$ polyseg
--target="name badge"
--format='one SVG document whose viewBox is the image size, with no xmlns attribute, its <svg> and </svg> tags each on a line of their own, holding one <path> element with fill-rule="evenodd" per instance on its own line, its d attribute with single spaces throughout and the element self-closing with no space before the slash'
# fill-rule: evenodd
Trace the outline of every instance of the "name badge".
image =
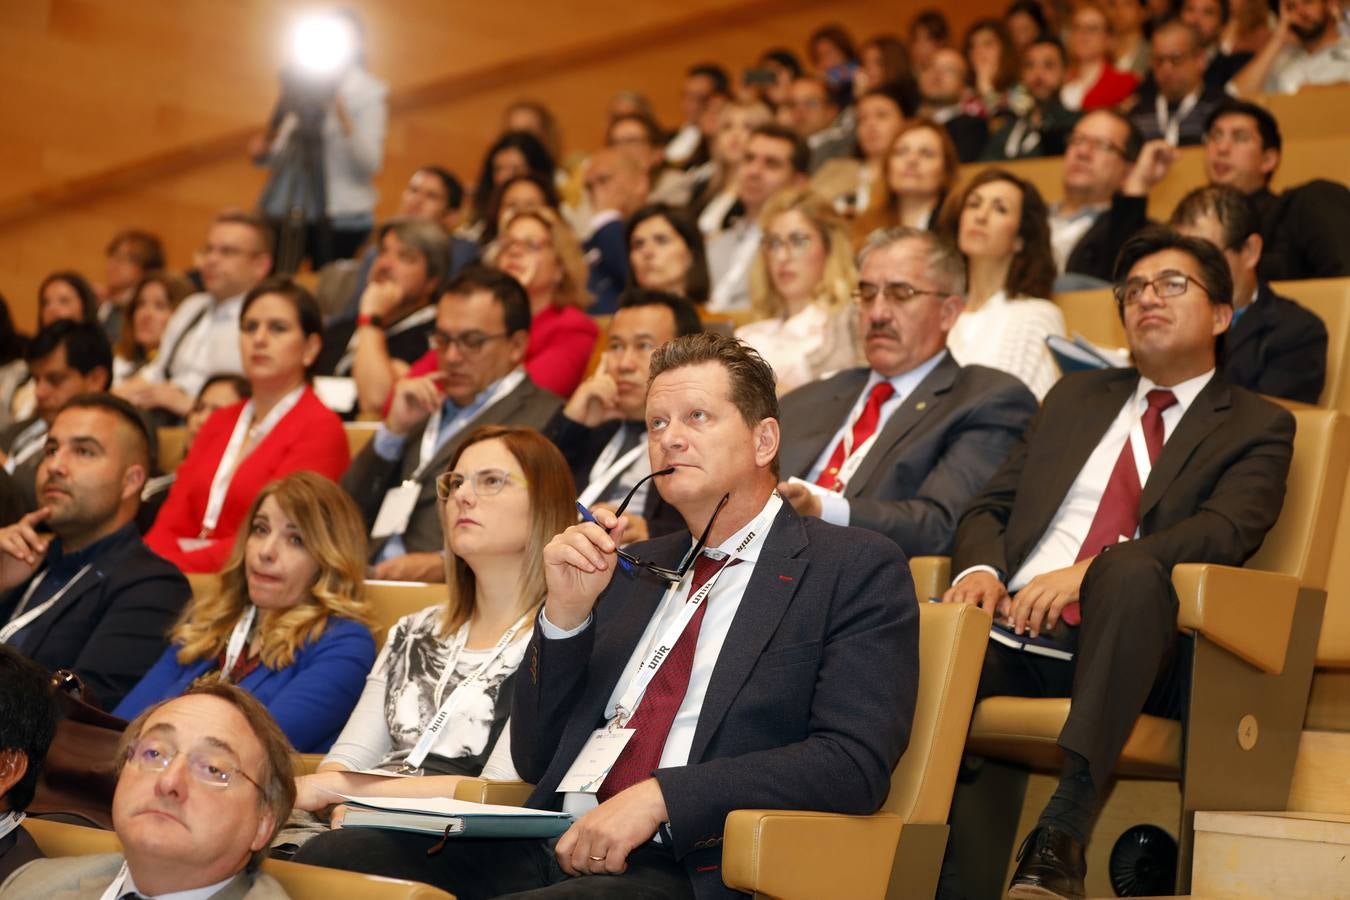
<svg viewBox="0 0 1350 900">
<path fill-rule="evenodd" d="M 196 551 L 210 546 L 213 542 L 207 539 L 180 537 L 177 540 L 181 551 L 186 553 Z"/>
<path fill-rule="evenodd" d="M 414 481 L 406 481 L 388 491 L 378 512 L 371 535 L 375 539 L 382 539 L 397 534 L 401 535 L 406 531 L 414 508 L 421 492 L 421 485 Z"/>
<path fill-rule="evenodd" d="M 559 784 L 558 791 L 568 793 L 596 793 L 624 748 L 636 732 L 631 728 L 615 729 L 603 728 L 594 731 Z"/>
</svg>

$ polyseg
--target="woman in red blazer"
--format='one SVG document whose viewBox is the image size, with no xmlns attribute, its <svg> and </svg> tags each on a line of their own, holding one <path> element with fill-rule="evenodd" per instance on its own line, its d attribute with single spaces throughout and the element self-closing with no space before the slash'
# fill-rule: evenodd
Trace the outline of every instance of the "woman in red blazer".
<svg viewBox="0 0 1350 900">
<path fill-rule="evenodd" d="M 1061 101 L 1065 107 L 1073 111 L 1089 112 L 1096 109 L 1117 106 L 1133 93 L 1138 84 L 1138 77 L 1131 72 L 1121 71 L 1112 66 L 1110 48 L 1112 25 L 1103 7 L 1087 1 L 1074 11 L 1069 28 L 1068 55 L 1071 63 L 1069 75 L 1061 92 Z"/>
<path fill-rule="evenodd" d="M 219 409 L 202 427 L 178 471 L 176 480 L 145 541 L 152 549 L 187 572 L 217 572 L 222 567 L 252 501 L 264 485 L 295 470 L 311 470 L 336 481 L 350 463 L 349 447 L 340 419 L 323 405 L 308 385 L 307 370 L 321 351 L 322 315 L 315 299 L 302 287 L 286 279 L 269 279 L 256 286 L 243 301 L 240 322 L 241 358 L 253 392 L 251 400 Z"/>
</svg>

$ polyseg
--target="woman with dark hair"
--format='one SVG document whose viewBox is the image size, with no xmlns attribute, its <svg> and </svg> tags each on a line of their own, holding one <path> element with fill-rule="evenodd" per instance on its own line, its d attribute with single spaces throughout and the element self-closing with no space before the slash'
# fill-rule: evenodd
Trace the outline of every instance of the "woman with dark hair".
<svg viewBox="0 0 1350 900">
<path fill-rule="evenodd" d="M 908 47 L 916 78 L 919 73 L 928 66 L 937 51 L 951 44 L 951 27 L 946 17 L 940 10 L 933 8 L 926 8 L 917 13 L 911 20 L 908 31 L 909 42 Z"/>
<path fill-rule="evenodd" d="M 138 285 L 147 277 L 164 269 L 165 259 L 162 243 L 157 235 L 138 229 L 125 229 L 113 236 L 105 251 L 105 266 L 104 283 L 97 289 L 101 296 L 98 317 L 111 343 L 117 344 L 124 322 L 123 312 L 132 299 Z"/>
<path fill-rule="evenodd" d="M 908 49 L 898 36 L 891 34 L 881 34 L 873 37 L 863 44 L 860 50 L 859 69 L 855 74 L 853 85 L 855 96 L 860 98 L 871 90 L 885 86 L 892 86 L 898 91 L 912 100 L 905 110 L 905 115 L 912 115 L 918 103 L 917 88 L 914 81 L 913 66 Z"/>
<path fill-rule="evenodd" d="M 98 298 L 90 283 L 79 273 L 72 271 L 59 271 L 49 274 L 41 283 L 38 290 L 38 331 L 59 319 L 97 324 Z"/>
<path fill-rule="evenodd" d="M 116 313 L 122 320 L 117 329 L 119 336 L 114 346 L 113 383 L 116 384 L 132 376 L 155 357 L 169 319 L 181 301 L 193 291 L 193 285 L 189 281 L 161 273 L 148 276 L 135 286 L 129 302 Z M 105 332 L 109 330 L 105 322 Z"/>
<path fill-rule="evenodd" d="M 944 199 L 955 181 L 960 165 L 956 149 L 946 128 L 928 119 L 919 118 L 907 121 L 899 130 L 886 158 L 885 177 L 873 195 L 867 209 L 855 219 L 854 240 L 859 246 L 874 230 L 902 225 L 930 230 L 937 222 Z"/>
<path fill-rule="evenodd" d="M 1023 51 L 1041 35 L 1050 33 L 1048 22 L 1043 8 L 1037 0 L 1015 0 L 1006 10 L 1003 17 L 1003 23 L 1016 52 L 1016 57 L 1020 59 Z"/>
<path fill-rule="evenodd" d="M 541 174 L 534 172 L 528 172 L 510 178 L 494 189 L 490 198 L 479 242 L 484 248 L 498 237 L 503 220 L 509 216 L 521 212 L 548 208 L 556 212 L 560 210 L 561 201 L 555 185 Z"/>
<path fill-rule="evenodd" d="M 268 482 L 297 470 L 310 470 L 336 481 L 350 464 L 350 451 L 340 419 L 319 400 L 309 385 L 308 371 L 321 351 L 322 314 L 311 293 L 288 279 L 272 278 L 262 281 L 245 296 L 240 313 L 240 350 L 245 376 L 253 389 L 251 399 L 216 411 L 202 428 L 177 473 L 177 477 L 152 529 L 146 534 L 146 544 L 185 572 L 218 572 L 231 551 L 237 531 L 258 491 Z"/>
<path fill-rule="evenodd" d="M 1065 334 L 1064 318 L 1058 307 L 1048 300 L 1056 272 L 1051 251 L 1047 208 L 1036 187 L 1004 170 L 987 169 L 979 173 L 964 190 L 954 196 L 943 214 L 942 232 L 954 239 L 967 262 L 968 280 L 965 306 L 948 336 L 947 345 L 954 358 L 963 365 L 976 364 L 1006 371 L 1022 380 L 1041 399 L 1060 375 L 1045 342 L 1046 336 Z"/>
<path fill-rule="evenodd" d="M 885 84 L 868 90 L 855 103 L 857 157 L 836 158 L 827 161 L 811 176 L 811 190 L 832 202 L 837 212 L 851 218 L 867 209 L 885 177 L 886 161 L 897 136 L 917 104 L 917 95 L 906 94 L 903 85 Z"/>
<path fill-rule="evenodd" d="M 816 73 L 824 79 L 832 94 L 846 102 L 851 95 L 854 75 L 858 68 L 858 56 L 853 39 L 841 24 L 831 23 L 814 30 L 807 43 L 808 56 Z"/>
<path fill-rule="evenodd" d="M 700 304 L 705 303 L 711 289 L 703 237 L 698 227 L 682 212 L 664 204 L 643 206 L 631 216 L 625 226 L 625 237 L 629 252 L 629 287 L 668 292 Z"/>
<path fill-rule="evenodd" d="M 1019 56 L 1002 22 L 992 17 L 976 20 L 966 31 L 963 42 L 963 54 L 972 77 L 976 96 L 989 118 L 1007 109 L 1008 91 L 1017 83 L 1019 76 Z"/>
<path fill-rule="evenodd" d="M 481 227 L 489 221 L 488 214 L 493 192 L 513 177 L 530 173 L 538 175 L 551 184 L 555 181 L 555 162 L 539 138 L 525 131 L 513 131 L 501 135 L 486 152 L 473 196 L 474 215 Z"/>
</svg>

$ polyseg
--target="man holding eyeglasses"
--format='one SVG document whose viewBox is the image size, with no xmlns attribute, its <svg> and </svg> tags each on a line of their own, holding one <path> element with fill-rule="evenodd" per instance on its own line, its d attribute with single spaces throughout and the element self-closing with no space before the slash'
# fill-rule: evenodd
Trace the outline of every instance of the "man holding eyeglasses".
<svg viewBox="0 0 1350 900">
<path fill-rule="evenodd" d="M 963 256 L 950 242 L 928 231 L 898 227 L 873 236 L 860 253 L 860 280 L 854 294 L 868 367 L 851 369 L 794 390 L 782 399 L 782 472 L 790 478 L 778 487 L 800 515 L 820 517 L 833 524 L 858 526 L 885 534 L 911 556 L 949 553 L 957 518 L 1006 457 L 1038 407 L 1034 395 L 1015 377 L 989 368 L 959 365 L 946 350 L 947 335 L 963 308 L 966 274 Z"/>
<path fill-rule="evenodd" d="M 1189 643 L 1178 639 L 1171 569 L 1181 562 L 1206 562 L 1238 566 L 1256 551 L 1281 510 L 1295 426 L 1290 413 L 1216 375 L 1216 345 L 1232 319 L 1232 282 L 1228 264 L 1213 243 L 1156 228 L 1136 236 L 1121 250 L 1115 291 L 1135 367 L 1067 375 L 1050 391 L 1024 439 L 964 515 L 957 530 L 952 566 L 957 575 L 943 601 L 978 604 L 995 616 L 995 632 L 986 657 L 978 695 L 1070 696 L 1072 709 L 1057 742 L 1066 757 L 1058 788 L 1024 845 L 1010 891 L 1012 897 L 1082 897 L 1086 843 L 1117 759 L 1140 712 L 1178 718 L 1185 695 Z M 1014 645 L 1043 637 L 1067 659 L 1027 652 Z"/>
<path fill-rule="evenodd" d="M 498 270 L 476 265 L 468 267 L 446 286 L 438 301 L 431 345 L 437 356 L 437 370 L 430 374 L 405 378 L 396 383 L 388 412 L 379 431 L 345 473 L 341 483 L 362 510 L 373 539 L 373 578 L 441 582 L 443 536 L 436 504 L 435 479 L 455 451 L 457 436 L 467 434 L 470 425 L 509 424 L 543 429 L 561 405 L 557 397 L 536 385 L 520 366 L 528 343 L 531 317 L 528 297 L 516 279 Z"/>
<path fill-rule="evenodd" d="M 543 433 L 560 448 L 572 471 L 580 502 L 587 508 L 598 505 L 613 510 L 651 469 L 647 447 L 647 428 L 644 416 L 650 360 L 655 350 L 676 337 L 703 330 L 696 309 L 685 299 L 668 293 L 633 288 L 624 293 L 608 330 L 606 348 L 597 371 L 579 386 L 564 408 L 553 417 Z M 685 526 L 677 511 L 664 501 L 655 485 L 648 482 L 631 502 L 625 541 L 635 542 L 677 531 Z"/>
<path fill-rule="evenodd" d="M 24 900 L 37 897 L 134 898 L 172 895 L 210 900 L 277 900 L 288 896 L 277 880 L 257 871 L 274 834 L 289 816 L 295 795 L 288 741 L 259 701 L 234 685 L 214 683 L 191 688 L 183 695 L 150 708 L 130 723 L 123 739 L 124 754 L 113 803 L 113 824 L 124 853 L 81 856 L 36 861 L 16 871 L 0 888 L 0 897 Z"/>
<path fill-rule="evenodd" d="M 184 299 L 167 323 L 157 356 L 134 376 L 118 385 L 113 392 L 144 410 L 162 410 L 163 424 L 176 424 L 187 415 L 206 380 L 216 374 L 243 373 L 239 344 L 239 321 L 244 295 L 267 275 L 271 268 L 274 236 L 270 227 L 256 214 L 228 210 L 218 215 L 210 226 L 205 245 L 200 254 L 200 271 L 205 290 Z"/>
</svg>

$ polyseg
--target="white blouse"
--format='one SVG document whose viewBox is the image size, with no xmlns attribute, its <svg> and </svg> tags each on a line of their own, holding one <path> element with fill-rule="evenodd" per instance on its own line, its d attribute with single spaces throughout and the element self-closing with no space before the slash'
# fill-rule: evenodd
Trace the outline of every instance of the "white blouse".
<svg viewBox="0 0 1350 900">
<path fill-rule="evenodd" d="M 794 389 L 840 369 L 857 366 L 861 359 L 853 328 L 856 312 L 847 306 L 830 314 L 820 303 L 813 303 L 791 317 L 767 319 L 751 323 L 736 329 L 735 335 L 756 350 L 773 369 L 777 380 L 777 390 L 780 397 Z"/>
<path fill-rule="evenodd" d="M 1008 299 L 1004 291 L 999 291 L 988 299 L 978 310 L 963 310 L 948 336 L 947 345 L 954 358 L 963 365 L 982 365 L 1009 373 L 1023 381 L 1038 399 L 1042 399 L 1061 374 L 1045 342 L 1048 335 L 1065 336 L 1065 324 L 1062 312 L 1054 303 L 1041 299 Z"/>
</svg>

